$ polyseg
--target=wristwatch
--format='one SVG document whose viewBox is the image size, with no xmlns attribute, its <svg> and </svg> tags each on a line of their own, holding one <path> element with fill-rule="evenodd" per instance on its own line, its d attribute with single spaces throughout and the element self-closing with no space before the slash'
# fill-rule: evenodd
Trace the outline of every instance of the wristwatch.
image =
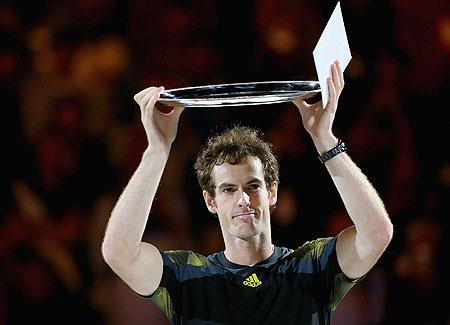
<svg viewBox="0 0 450 325">
<path fill-rule="evenodd" d="M 326 152 L 321 155 L 318 156 L 319 160 L 323 163 L 324 163 L 340 153 L 345 151 L 347 150 L 347 146 L 346 143 L 339 139 L 338 142 L 338 144 L 333 148 Z"/>
</svg>

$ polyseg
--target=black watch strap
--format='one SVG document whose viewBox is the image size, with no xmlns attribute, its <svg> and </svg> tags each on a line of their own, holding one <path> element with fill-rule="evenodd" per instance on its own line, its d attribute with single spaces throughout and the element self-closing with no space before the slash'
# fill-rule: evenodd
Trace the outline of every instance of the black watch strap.
<svg viewBox="0 0 450 325">
<path fill-rule="evenodd" d="M 345 151 L 347 150 L 347 146 L 343 141 L 339 139 L 338 142 L 338 144 L 336 146 L 318 157 L 321 162 L 324 163 L 340 153 Z"/>
</svg>

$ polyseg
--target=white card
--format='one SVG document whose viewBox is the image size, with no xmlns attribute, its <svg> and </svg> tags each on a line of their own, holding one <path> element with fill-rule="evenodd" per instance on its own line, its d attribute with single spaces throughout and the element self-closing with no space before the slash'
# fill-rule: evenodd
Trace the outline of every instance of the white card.
<svg viewBox="0 0 450 325">
<path fill-rule="evenodd" d="M 346 33 L 340 5 L 340 2 L 338 2 L 313 52 L 313 55 L 319 82 L 321 87 L 321 91 L 323 107 L 325 107 L 328 102 L 329 95 L 328 91 L 327 79 L 331 74 L 330 66 L 334 61 L 339 59 L 343 72 L 352 58 Z"/>
</svg>

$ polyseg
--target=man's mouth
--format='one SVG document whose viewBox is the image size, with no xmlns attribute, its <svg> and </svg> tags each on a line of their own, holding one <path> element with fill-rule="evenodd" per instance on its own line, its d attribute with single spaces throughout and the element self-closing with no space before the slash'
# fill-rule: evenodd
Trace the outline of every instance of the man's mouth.
<svg viewBox="0 0 450 325">
<path fill-rule="evenodd" d="M 232 217 L 233 219 L 236 218 L 240 218 L 244 219 L 247 218 L 251 218 L 255 216 L 255 212 L 253 211 L 247 211 L 249 212 L 245 212 L 239 213 L 237 214 Z"/>
</svg>

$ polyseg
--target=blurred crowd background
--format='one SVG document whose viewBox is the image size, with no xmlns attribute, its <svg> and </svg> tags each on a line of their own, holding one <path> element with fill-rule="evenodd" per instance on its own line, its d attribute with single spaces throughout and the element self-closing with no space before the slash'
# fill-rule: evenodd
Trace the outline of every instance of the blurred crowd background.
<svg viewBox="0 0 450 325">
<path fill-rule="evenodd" d="M 140 160 L 146 141 L 137 105 L 133 101 L 133 95 L 147 86 L 179 87 L 234 82 L 282 80 L 316 80 L 312 51 L 337 2 L 333 1 L 281 0 L 226 1 L 200 0 L 34 0 L 3 0 L 0 5 L 0 100 L 1 113 L 0 272 L 0 324 L 168 324 L 164 317 L 150 302 L 135 295 L 104 263 L 100 250 L 103 233 L 112 208 Z M 344 299 L 335 313 L 333 324 L 446 324 L 450 322 L 448 305 L 450 180 L 449 112 L 450 78 L 450 2 L 446 0 L 347 0 L 340 2 L 353 58 L 345 73 L 346 85 L 342 94 L 334 127 L 335 134 L 348 143 L 350 155 L 370 179 L 385 202 L 395 228 L 394 240 L 377 265 Z M 181 118 L 178 133 L 150 217 L 144 240 L 153 242 L 161 249 L 180 248 L 207 254 L 224 249 L 217 220 L 207 212 L 192 168 L 198 151 L 209 136 L 236 123 L 258 127 L 274 146 L 281 165 L 279 203 L 272 218 L 274 243 L 293 248 L 310 239 L 334 235 L 351 223 L 327 172 L 317 158 L 317 154 L 293 104 L 283 104 L 214 109 L 186 109 Z"/>
</svg>

